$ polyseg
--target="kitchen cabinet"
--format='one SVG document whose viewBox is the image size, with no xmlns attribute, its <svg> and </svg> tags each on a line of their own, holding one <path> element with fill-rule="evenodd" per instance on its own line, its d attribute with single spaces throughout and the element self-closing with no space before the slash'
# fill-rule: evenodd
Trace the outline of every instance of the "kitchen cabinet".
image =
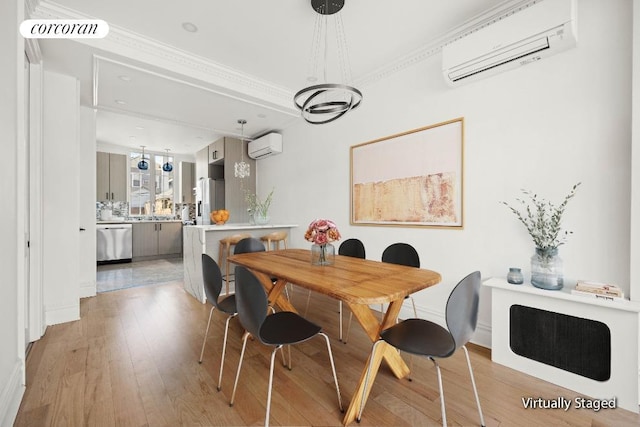
<svg viewBox="0 0 640 427">
<path fill-rule="evenodd" d="M 206 146 L 200 150 L 196 152 L 195 178 L 196 183 L 203 178 L 208 178 L 208 155 L 209 157 L 208 150 L 210 149 Z"/>
<path fill-rule="evenodd" d="M 122 154 L 96 152 L 96 184 L 97 182 L 96 192 L 97 200 L 102 201 L 127 201 L 127 156 Z"/>
<path fill-rule="evenodd" d="M 225 137 L 226 138 L 221 138 L 216 141 L 212 143 L 208 146 L 208 160 L 209 164 L 219 164 L 224 162 L 225 150 L 225 140 L 230 139 Z"/>
<path fill-rule="evenodd" d="M 247 191 L 253 193 L 256 191 L 256 161 L 248 157 L 247 150 L 248 142 L 233 138 L 224 137 L 224 152 L 225 150 L 224 165 L 225 195 L 225 207 L 230 213 L 231 221 L 235 223 L 249 223 L 249 216 L 245 199 Z M 243 178 L 235 177 L 235 163 L 242 160 L 250 165 L 250 176 Z"/>
<path fill-rule="evenodd" d="M 133 224 L 133 231 L 132 252 L 133 258 L 164 255 L 173 255 L 180 254 L 182 250 L 182 224 L 179 222 L 142 222 Z"/>
<path fill-rule="evenodd" d="M 179 165 L 179 170 L 180 184 L 178 188 L 179 193 L 177 199 L 178 203 L 195 203 L 194 188 L 196 186 L 195 181 L 195 163 L 182 161 Z"/>
</svg>

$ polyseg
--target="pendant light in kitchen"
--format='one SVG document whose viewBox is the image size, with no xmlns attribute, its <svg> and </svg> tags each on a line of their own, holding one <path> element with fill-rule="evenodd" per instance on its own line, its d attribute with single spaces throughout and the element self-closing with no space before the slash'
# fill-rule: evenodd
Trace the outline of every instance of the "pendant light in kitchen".
<svg viewBox="0 0 640 427">
<path fill-rule="evenodd" d="M 148 170 L 149 164 L 146 160 L 145 157 L 144 149 L 145 147 L 146 146 L 142 145 L 142 154 L 141 159 L 138 163 L 138 165 L 137 165 L 139 170 Z"/>
<path fill-rule="evenodd" d="M 244 153 L 245 149 L 244 142 L 244 125 L 246 124 L 246 120 L 240 118 L 237 122 L 241 125 L 241 140 L 240 138 L 241 146 L 241 161 L 235 163 L 234 168 L 234 176 L 238 178 L 245 178 L 250 176 L 250 165 L 244 161 Z"/>
<path fill-rule="evenodd" d="M 173 166 L 169 161 L 169 153 L 170 149 L 165 149 L 167 153 L 166 157 L 165 161 L 166 160 L 162 167 L 162 170 L 165 172 L 170 172 L 173 170 Z"/>
</svg>

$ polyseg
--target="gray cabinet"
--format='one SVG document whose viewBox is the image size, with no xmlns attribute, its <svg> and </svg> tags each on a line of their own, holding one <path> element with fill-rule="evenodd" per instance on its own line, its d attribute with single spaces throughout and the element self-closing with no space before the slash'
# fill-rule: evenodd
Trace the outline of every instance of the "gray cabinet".
<svg viewBox="0 0 640 427">
<path fill-rule="evenodd" d="M 208 157 L 208 146 L 206 146 L 200 150 L 196 154 L 195 177 L 195 182 L 197 182 L 202 178 L 208 178 L 208 164 L 209 166 Z"/>
<path fill-rule="evenodd" d="M 220 139 L 210 144 L 208 148 L 208 160 L 209 164 L 220 164 L 224 162 L 225 152 L 225 140 L 230 138 L 220 138 Z"/>
<path fill-rule="evenodd" d="M 98 201 L 127 201 L 127 156 L 122 154 L 96 152 L 96 196 Z"/>
<path fill-rule="evenodd" d="M 249 223 L 249 218 L 245 196 L 245 190 L 255 194 L 256 188 L 256 161 L 248 157 L 247 150 L 247 141 L 240 142 L 240 139 L 224 137 L 224 169 L 225 191 L 225 207 L 230 213 L 231 221 L 235 223 Z M 250 165 L 250 176 L 243 178 L 239 178 L 235 176 L 235 163 L 243 160 Z M 244 149 L 244 156 L 241 154 Z"/>
<path fill-rule="evenodd" d="M 182 161 L 179 165 L 179 170 L 180 184 L 178 188 L 179 193 L 177 199 L 178 203 L 195 203 L 194 188 L 196 186 L 195 181 L 195 163 Z"/>
<path fill-rule="evenodd" d="M 133 258 L 164 255 L 171 255 L 180 254 L 182 250 L 182 224 L 178 222 L 142 222 L 133 224 L 133 233 L 132 252 Z"/>
</svg>

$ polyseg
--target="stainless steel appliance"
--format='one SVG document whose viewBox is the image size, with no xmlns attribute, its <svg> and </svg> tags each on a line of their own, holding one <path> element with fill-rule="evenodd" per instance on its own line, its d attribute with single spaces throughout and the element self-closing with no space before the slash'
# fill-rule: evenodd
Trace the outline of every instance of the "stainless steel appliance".
<svg viewBox="0 0 640 427">
<path fill-rule="evenodd" d="M 132 258 L 132 224 L 96 224 L 97 236 L 97 259 L 98 263 L 118 262 L 130 262 Z"/>
<path fill-rule="evenodd" d="M 225 208 L 225 191 L 224 180 L 215 180 L 208 178 L 202 178 L 197 182 L 196 193 L 196 223 L 199 225 L 206 225 L 211 224 L 210 216 L 210 212 Z"/>
</svg>

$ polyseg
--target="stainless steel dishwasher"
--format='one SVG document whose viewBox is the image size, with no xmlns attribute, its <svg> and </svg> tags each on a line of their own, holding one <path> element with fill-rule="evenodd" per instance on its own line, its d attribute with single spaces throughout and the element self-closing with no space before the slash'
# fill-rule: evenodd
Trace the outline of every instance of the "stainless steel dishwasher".
<svg viewBox="0 0 640 427">
<path fill-rule="evenodd" d="M 98 263 L 124 262 L 130 262 L 132 258 L 132 224 L 96 224 L 97 236 L 97 259 Z"/>
</svg>

